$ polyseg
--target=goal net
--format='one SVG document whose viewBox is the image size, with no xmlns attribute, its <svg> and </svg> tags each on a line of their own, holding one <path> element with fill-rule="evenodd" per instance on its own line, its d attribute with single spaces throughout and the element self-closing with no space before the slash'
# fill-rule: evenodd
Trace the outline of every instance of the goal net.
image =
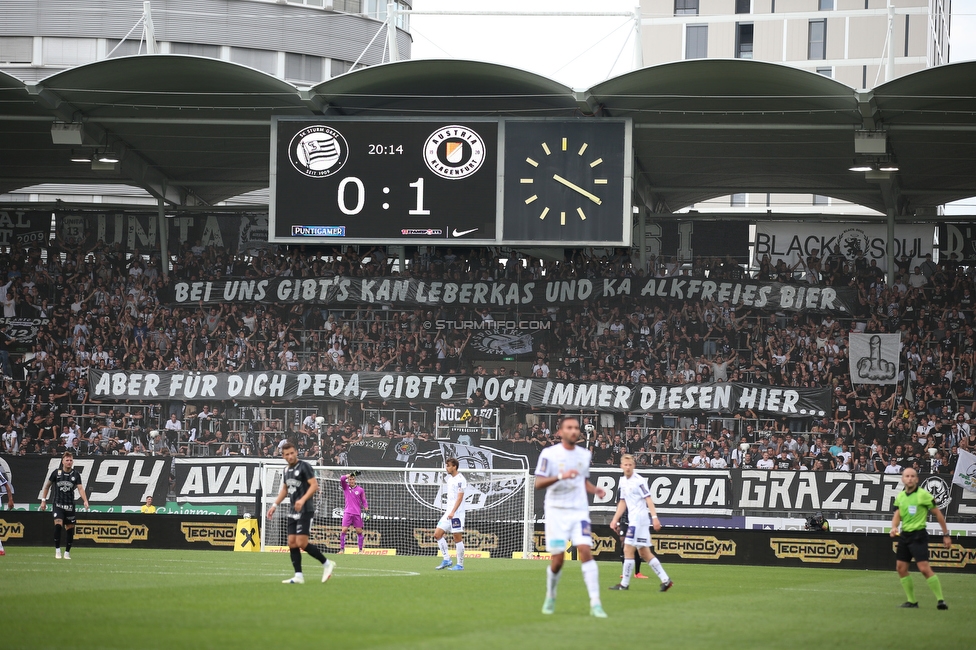
<svg viewBox="0 0 976 650">
<path fill-rule="evenodd" d="M 364 554 L 436 555 L 438 551 L 433 535 L 436 524 L 447 508 L 446 472 L 442 469 L 424 468 L 420 469 L 327 467 L 314 467 L 319 486 L 315 499 L 315 510 L 310 540 L 326 553 L 338 553 L 345 500 L 340 481 L 342 475 L 358 470 L 357 484 L 363 487 L 369 506 L 365 524 Z M 520 557 L 533 550 L 534 506 L 531 476 L 527 469 L 510 470 L 490 469 L 466 470 L 462 468 L 461 473 L 467 481 L 464 540 L 466 557 Z M 262 550 L 279 551 L 287 547 L 287 529 L 288 507 L 278 508 L 270 522 L 265 515 L 281 489 L 284 464 L 265 464 L 262 474 Z M 349 530 L 345 547 L 346 553 L 358 552 L 355 530 Z"/>
</svg>

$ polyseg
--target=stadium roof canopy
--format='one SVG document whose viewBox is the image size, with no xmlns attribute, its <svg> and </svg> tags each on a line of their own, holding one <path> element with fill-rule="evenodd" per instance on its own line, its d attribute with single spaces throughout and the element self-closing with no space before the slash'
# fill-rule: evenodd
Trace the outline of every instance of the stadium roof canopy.
<svg viewBox="0 0 976 650">
<path fill-rule="evenodd" d="M 303 89 L 258 71 L 228 62 L 182 55 L 145 55 L 110 59 L 61 72 L 30 86 L 0 72 L 0 193 L 43 183 L 123 183 L 138 186 L 174 205 L 208 205 L 268 185 L 271 115 L 449 116 L 630 117 L 634 120 L 635 188 L 652 212 L 671 212 L 712 197 L 745 192 L 810 193 L 840 198 L 907 219 L 935 214 L 934 206 L 976 194 L 976 63 L 952 64 L 915 73 L 861 93 L 823 76 L 780 65 L 746 60 L 692 60 L 650 67 L 617 77 L 580 92 L 543 77 L 508 67 L 469 61 L 406 61 L 367 68 Z M 73 151 L 107 148 L 122 157 L 115 169 L 99 170 L 69 160 Z M 56 121 L 81 125 L 82 147 L 52 144 L 51 126 Z M 866 158 L 899 166 L 897 172 L 850 172 L 850 166 Z M 885 156 L 857 155 L 855 144 L 873 138 L 888 139 Z"/>
</svg>

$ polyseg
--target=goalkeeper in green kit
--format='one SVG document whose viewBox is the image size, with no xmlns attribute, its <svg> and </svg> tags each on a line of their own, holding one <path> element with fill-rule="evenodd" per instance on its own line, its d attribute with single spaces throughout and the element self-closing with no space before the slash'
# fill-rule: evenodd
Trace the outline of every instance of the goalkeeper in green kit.
<svg viewBox="0 0 976 650">
<path fill-rule="evenodd" d="M 939 610 L 947 610 L 948 606 L 944 601 L 939 578 L 933 572 L 929 563 L 928 536 L 926 528 L 928 514 L 932 510 L 943 531 L 943 543 L 946 548 L 951 548 L 951 540 L 944 515 L 935 505 L 933 497 L 927 490 L 918 487 L 918 473 L 913 469 L 905 469 L 901 475 L 905 490 L 899 493 L 894 502 L 896 508 L 892 520 L 890 535 L 898 538 L 896 566 L 907 600 L 901 607 L 906 608 L 919 608 L 918 603 L 915 598 L 913 581 L 909 573 L 910 560 L 914 559 L 919 570 L 925 578 L 929 587 L 937 599 Z"/>
</svg>

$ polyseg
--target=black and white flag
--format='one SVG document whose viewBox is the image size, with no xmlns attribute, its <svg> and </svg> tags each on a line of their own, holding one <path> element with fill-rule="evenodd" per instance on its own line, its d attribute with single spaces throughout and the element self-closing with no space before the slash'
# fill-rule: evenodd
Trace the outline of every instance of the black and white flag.
<svg viewBox="0 0 976 650">
<path fill-rule="evenodd" d="M 899 370 L 900 352 L 900 333 L 891 334 L 869 333 L 865 334 L 853 333 L 849 337 L 849 346 L 850 372 L 853 384 L 896 384 Z"/>
</svg>

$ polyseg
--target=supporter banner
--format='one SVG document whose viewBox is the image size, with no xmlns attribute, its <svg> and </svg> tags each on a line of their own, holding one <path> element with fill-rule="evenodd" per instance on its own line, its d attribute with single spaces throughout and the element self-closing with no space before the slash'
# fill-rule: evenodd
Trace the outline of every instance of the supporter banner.
<svg viewBox="0 0 976 650">
<path fill-rule="evenodd" d="M 751 411 L 784 416 L 824 416 L 830 408 L 830 389 L 787 388 L 739 383 L 668 385 L 564 382 L 545 379 L 371 372 L 349 373 L 308 373 L 277 371 L 240 373 L 160 372 L 108 372 L 91 369 L 88 375 L 93 399 L 156 399 L 237 401 L 276 400 L 320 400 L 406 402 L 421 404 L 437 404 L 473 396 L 480 388 L 486 400 L 533 407 L 630 413 L 737 413 Z"/>
<path fill-rule="evenodd" d="M 159 250 L 159 221 L 157 212 L 105 211 L 59 211 L 56 216 L 58 241 L 67 247 L 89 250 L 101 242 L 111 245 L 120 244 L 128 250 Z M 179 215 L 165 220 L 168 227 L 168 246 L 172 254 L 181 250 L 185 243 L 215 246 L 233 254 L 268 246 L 268 222 L 266 212 L 241 215 Z"/>
<path fill-rule="evenodd" d="M 678 221 L 679 214 L 666 220 L 647 220 L 645 239 L 648 254 L 657 257 L 663 256 L 666 260 L 673 257 L 682 262 L 690 261 L 699 256 L 724 258 L 731 255 L 733 259 L 740 262 L 747 259 L 749 244 L 749 223 L 745 221 Z M 639 228 L 635 228 L 634 242 L 639 242 Z"/>
<path fill-rule="evenodd" d="M 730 470 L 693 471 L 678 469 L 638 471 L 646 479 L 659 514 L 686 514 L 722 516 L 732 516 L 734 487 Z M 619 468 L 594 468 L 590 470 L 590 481 L 595 485 L 604 489 L 606 493 L 602 498 L 590 494 L 592 513 L 601 512 L 611 516 L 619 500 L 619 482 L 623 475 Z"/>
<path fill-rule="evenodd" d="M 765 222 L 759 221 L 757 225 L 755 248 L 755 257 L 758 262 L 768 254 L 775 265 L 780 259 L 790 266 L 813 255 L 823 259 L 838 247 L 847 260 L 853 260 L 862 255 L 866 258 L 868 266 L 874 260 L 880 269 L 887 270 L 887 226 L 883 224 Z M 934 230 L 932 225 L 900 225 L 895 226 L 894 255 L 896 259 L 906 254 L 912 258 L 912 267 L 924 261 L 925 254 L 932 254 Z"/>
<path fill-rule="evenodd" d="M 957 462 L 953 477 L 952 483 L 962 488 L 972 494 L 976 494 L 976 455 L 959 448 Z"/>
<path fill-rule="evenodd" d="M 5 210 L 0 209 L 0 247 L 6 247 L 16 244 L 22 246 L 46 246 L 51 237 L 52 211 Z"/>
<path fill-rule="evenodd" d="M 33 344 L 41 327 L 45 326 L 50 323 L 50 319 L 44 318 L 13 318 L 0 317 L 0 330 L 13 340 L 20 343 Z"/>
<path fill-rule="evenodd" d="M 944 223 L 937 226 L 940 260 L 950 260 L 964 262 L 971 262 L 976 260 L 976 228 L 972 222 L 967 223 Z"/>
<path fill-rule="evenodd" d="M 483 359 L 498 359 L 504 357 L 530 354 L 537 348 L 538 344 L 533 333 L 519 330 L 497 331 L 490 331 L 480 330 L 473 332 L 467 348 L 472 358 Z"/>
<path fill-rule="evenodd" d="M 849 359 L 851 379 L 854 384 L 873 384 L 880 385 L 897 384 L 901 353 L 900 338 L 900 333 L 888 334 L 872 333 L 868 334 L 852 333 L 849 336 Z"/>
<path fill-rule="evenodd" d="M 532 282 L 485 281 L 481 282 L 441 282 L 391 277 L 381 278 L 353 278 L 337 276 L 301 279 L 282 277 L 248 280 L 181 282 L 160 289 L 158 294 L 162 302 L 172 304 L 262 302 L 328 304 L 386 304 L 404 307 L 454 305 L 481 307 L 530 307 L 579 304 L 585 301 L 628 298 L 699 303 L 728 301 L 731 306 L 777 310 L 851 313 L 856 302 L 856 293 L 851 289 L 845 288 L 752 281 L 714 281 L 681 276 L 663 278 L 584 279 Z M 496 325 L 486 325 L 484 329 L 494 329 Z M 435 323 L 424 323 L 429 330 Z"/>
<path fill-rule="evenodd" d="M 107 457 L 75 457 L 74 466 L 81 474 L 84 487 L 92 505 L 138 505 L 144 503 L 147 496 L 152 496 L 155 503 L 165 503 L 169 481 L 170 459 L 162 457 L 111 456 Z M 23 456 L 4 456 L 0 457 L 8 466 L 11 481 L 14 485 L 17 504 L 40 502 L 43 485 L 52 472 L 60 466 L 60 457 L 35 455 Z"/>
<path fill-rule="evenodd" d="M 261 487 L 261 458 L 207 459 L 174 458 L 175 489 L 177 503 L 221 504 L 253 502 L 257 493 Z"/>
</svg>

